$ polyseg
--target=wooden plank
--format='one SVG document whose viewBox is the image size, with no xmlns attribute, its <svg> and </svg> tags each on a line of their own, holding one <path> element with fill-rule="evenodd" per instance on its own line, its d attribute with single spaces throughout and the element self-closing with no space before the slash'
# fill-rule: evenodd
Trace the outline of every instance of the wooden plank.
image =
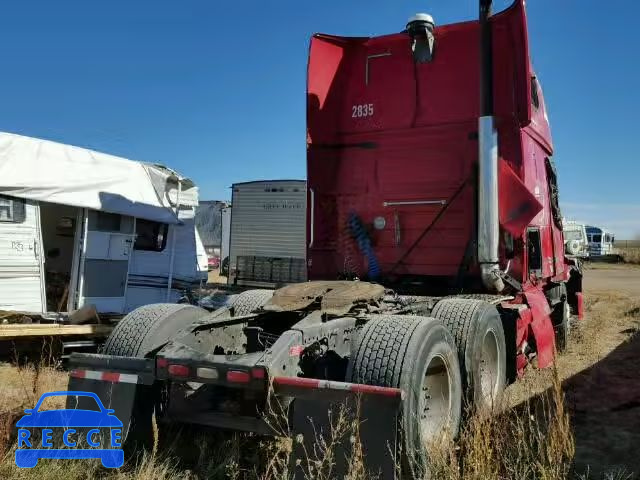
<svg viewBox="0 0 640 480">
<path fill-rule="evenodd" d="M 114 327 L 111 325 L 100 325 L 96 324 L 78 325 L 44 324 L 6 324 L 0 326 L 0 340 L 4 340 L 25 337 L 48 336 L 87 335 L 85 336 L 107 336 Z"/>
</svg>

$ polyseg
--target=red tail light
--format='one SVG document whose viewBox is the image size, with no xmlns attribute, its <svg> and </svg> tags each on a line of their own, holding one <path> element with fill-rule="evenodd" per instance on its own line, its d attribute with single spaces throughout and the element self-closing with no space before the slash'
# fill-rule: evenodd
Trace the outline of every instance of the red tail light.
<svg viewBox="0 0 640 480">
<path fill-rule="evenodd" d="M 184 377 L 188 377 L 190 372 L 189 367 L 182 365 L 174 364 L 172 364 L 168 366 L 168 373 L 173 376 Z"/>
<path fill-rule="evenodd" d="M 233 383 L 250 383 L 250 376 L 248 372 L 230 370 L 227 373 L 227 381 Z"/>
<path fill-rule="evenodd" d="M 157 369 L 158 368 L 166 368 L 168 364 L 168 360 L 165 358 L 158 358 L 156 362 Z"/>
</svg>

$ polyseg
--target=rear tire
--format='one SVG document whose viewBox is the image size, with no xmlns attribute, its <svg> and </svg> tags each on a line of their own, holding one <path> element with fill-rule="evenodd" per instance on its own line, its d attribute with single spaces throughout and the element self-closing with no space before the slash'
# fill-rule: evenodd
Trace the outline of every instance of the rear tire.
<svg viewBox="0 0 640 480">
<path fill-rule="evenodd" d="M 233 315 L 234 317 L 249 315 L 265 305 L 272 297 L 274 292 L 273 290 L 259 289 L 255 289 L 251 290 L 248 290 L 241 293 L 233 300 Z"/>
<path fill-rule="evenodd" d="M 208 314 L 206 310 L 191 305 L 179 304 L 152 304 L 137 308 L 124 317 L 116 326 L 103 346 L 102 353 L 109 355 L 124 356 L 143 358 L 167 342 L 175 333 Z M 152 429 L 152 417 L 155 411 L 159 409 L 163 385 L 158 382 L 151 386 L 137 385 L 136 393 L 128 431 L 123 433 L 122 443 L 128 457 L 141 448 L 150 448 L 153 440 Z"/>
<path fill-rule="evenodd" d="M 128 314 L 117 324 L 105 343 L 102 350 L 104 354 L 144 358 L 151 351 L 164 343 L 176 332 L 208 314 L 205 309 L 185 304 L 151 304 L 139 307 Z"/>
<path fill-rule="evenodd" d="M 402 402 L 401 424 L 403 443 L 401 450 L 403 468 L 408 469 L 414 478 L 422 478 L 429 472 L 426 446 L 430 442 L 435 442 L 444 434 L 456 435 L 460 425 L 462 389 L 459 366 L 453 339 L 441 322 L 433 318 L 412 316 L 374 315 L 360 333 L 354 354 L 349 363 L 347 377 L 350 382 L 403 389 L 406 395 Z"/>
<path fill-rule="evenodd" d="M 467 401 L 476 409 L 488 412 L 498 405 L 506 383 L 506 347 L 504 331 L 500 315 L 495 306 L 480 300 L 449 298 L 439 301 L 432 312 L 433 316 L 441 320 L 453 335 L 457 349 Z"/>
</svg>

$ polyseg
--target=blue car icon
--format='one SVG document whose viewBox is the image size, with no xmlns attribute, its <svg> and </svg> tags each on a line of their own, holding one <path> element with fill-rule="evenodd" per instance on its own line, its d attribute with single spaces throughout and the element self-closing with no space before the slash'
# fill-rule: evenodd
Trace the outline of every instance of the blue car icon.
<svg viewBox="0 0 640 480">
<path fill-rule="evenodd" d="M 106 468 L 117 468 L 124 464 L 124 454 L 121 446 L 122 422 L 113 414 L 114 410 L 106 409 L 95 393 L 78 391 L 58 391 L 43 394 L 33 409 L 25 409 L 26 414 L 17 422 L 18 432 L 18 448 L 15 453 L 15 462 L 18 467 L 27 468 L 35 467 L 40 458 L 65 459 L 88 459 L 99 458 Z M 94 400 L 100 410 L 64 409 L 39 411 L 44 399 L 54 396 L 90 397 Z M 53 445 L 54 429 L 63 441 L 61 445 Z M 108 443 L 104 438 L 104 432 L 108 432 Z M 38 433 L 40 438 L 36 440 Z"/>
</svg>

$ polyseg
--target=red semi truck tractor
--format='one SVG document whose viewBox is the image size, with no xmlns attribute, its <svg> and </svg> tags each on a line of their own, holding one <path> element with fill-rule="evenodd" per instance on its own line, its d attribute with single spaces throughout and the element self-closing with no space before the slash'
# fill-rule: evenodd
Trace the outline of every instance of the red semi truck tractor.
<svg viewBox="0 0 640 480">
<path fill-rule="evenodd" d="M 427 13 L 413 16 L 401 32 L 372 38 L 313 35 L 308 66 L 308 282 L 271 291 L 249 290 L 239 295 L 230 306 L 211 312 L 190 305 L 147 305 L 131 313 L 118 324 L 99 355 L 73 354 L 70 389 L 95 392 L 123 423 L 125 446 L 148 442 L 153 413 L 161 423 L 186 423 L 272 435 L 284 432 L 295 436 L 291 467 L 295 477 L 307 479 L 317 437 L 330 436 L 337 408 L 358 419 L 366 469 L 382 478 L 418 477 L 429 470 L 424 445 L 444 432 L 457 433 L 465 405 L 481 409 L 493 408 L 506 384 L 515 380 L 532 363 L 541 368 L 552 364 L 555 352 L 566 346 L 571 318 L 582 316 L 581 269 L 576 260 L 565 257 L 552 144 L 542 89 L 530 61 L 524 0 L 517 0 L 503 12 L 491 16 L 491 0 L 480 0 L 480 20 L 440 26 Z M 347 471 L 352 443 L 348 434 L 341 442 L 334 472 Z"/>
</svg>

